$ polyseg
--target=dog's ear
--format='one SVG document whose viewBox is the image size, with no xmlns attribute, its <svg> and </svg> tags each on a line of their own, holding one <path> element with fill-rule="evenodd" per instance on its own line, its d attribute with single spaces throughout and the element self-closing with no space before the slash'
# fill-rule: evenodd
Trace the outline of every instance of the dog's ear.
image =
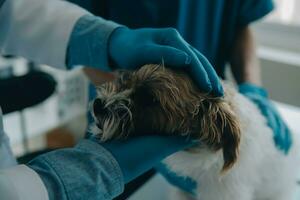
<svg viewBox="0 0 300 200">
<path fill-rule="evenodd" d="M 223 164 L 222 172 L 226 172 L 229 169 L 236 163 L 239 153 L 240 138 L 241 134 L 240 125 L 237 117 L 233 111 L 231 106 L 227 103 L 223 103 L 220 107 L 219 113 L 218 116 L 218 120 L 220 121 L 222 129 L 222 135 L 221 140 L 223 152 L 224 166 Z"/>
<path fill-rule="evenodd" d="M 235 163 L 238 157 L 239 152 L 240 136 L 241 131 L 238 119 L 233 110 L 231 105 L 227 102 L 222 99 L 205 99 L 202 104 L 202 108 L 201 109 L 204 114 L 201 121 L 201 127 L 202 131 L 200 140 L 202 140 L 210 147 L 214 150 L 222 149 L 223 153 L 224 164 L 222 169 L 222 173 L 230 169 Z"/>
</svg>

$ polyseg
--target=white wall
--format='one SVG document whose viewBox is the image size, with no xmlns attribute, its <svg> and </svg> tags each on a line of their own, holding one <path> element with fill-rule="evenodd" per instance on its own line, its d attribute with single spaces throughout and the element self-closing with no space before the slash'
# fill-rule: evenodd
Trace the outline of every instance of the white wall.
<svg viewBox="0 0 300 200">
<path fill-rule="evenodd" d="M 300 26 L 290 26 L 268 23 L 258 23 L 253 28 L 257 40 L 258 50 L 258 55 L 261 61 L 263 84 L 268 90 L 272 99 L 285 103 L 300 107 Z"/>
</svg>

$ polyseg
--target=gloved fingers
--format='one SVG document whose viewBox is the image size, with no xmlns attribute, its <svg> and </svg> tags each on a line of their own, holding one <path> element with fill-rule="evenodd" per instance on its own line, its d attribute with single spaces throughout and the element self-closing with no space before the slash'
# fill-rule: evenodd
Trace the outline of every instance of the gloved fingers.
<svg viewBox="0 0 300 200">
<path fill-rule="evenodd" d="M 192 78 L 196 83 L 200 89 L 204 92 L 209 93 L 212 91 L 212 86 L 210 82 L 207 74 L 203 66 L 199 61 L 197 64 L 193 64 L 188 68 L 188 72 Z"/>
<path fill-rule="evenodd" d="M 289 151 L 292 145 L 292 138 L 290 130 L 287 125 L 286 127 L 285 125 L 285 130 L 284 132 L 286 140 L 285 141 L 285 153 L 286 155 Z"/>
<path fill-rule="evenodd" d="M 274 137 L 273 135 L 274 141 L 274 142 L 277 148 L 282 151 L 285 152 L 284 145 L 285 147 L 285 139 L 286 139 L 283 134 L 283 127 L 281 121 L 278 121 L 278 119 L 274 114 L 272 110 L 264 105 L 262 106 L 261 104 L 260 108 L 262 113 L 266 118 L 267 122 L 267 124 L 271 129 L 273 131 Z"/>
<path fill-rule="evenodd" d="M 273 130 L 276 132 L 274 138 L 275 136 L 275 140 L 278 147 L 279 148 L 284 151 L 285 143 L 286 142 L 285 139 L 286 139 L 285 136 L 285 129 L 284 125 L 281 120 L 280 121 L 277 117 L 276 119 L 276 130 Z"/>
<path fill-rule="evenodd" d="M 281 117 L 276 113 L 274 113 L 275 119 L 276 117 L 277 125 L 277 132 L 276 136 L 281 149 L 282 150 L 286 153 L 288 153 L 289 148 L 290 149 L 292 141 L 291 142 L 291 137 L 289 128 L 288 127 Z"/>
<path fill-rule="evenodd" d="M 198 58 L 200 62 L 201 62 L 207 73 L 209 78 L 212 85 L 212 91 L 214 95 L 218 96 L 222 96 L 224 95 L 224 91 L 220 80 L 216 72 L 210 63 L 206 58 L 204 55 L 203 55 L 196 49 L 190 45 L 189 45 Z"/>
<path fill-rule="evenodd" d="M 276 133 L 277 136 L 281 138 L 283 137 L 283 134 L 285 130 L 285 126 L 286 126 L 282 119 L 278 113 L 278 112 L 274 105 L 270 101 L 264 100 L 263 102 L 262 100 L 262 105 L 264 108 L 266 114 L 270 120 L 269 120 L 272 125 L 273 129 Z"/>
<path fill-rule="evenodd" d="M 292 144 L 292 140 L 289 128 L 281 117 L 278 110 L 276 108 L 273 104 L 273 103 L 269 101 L 267 97 L 267 93 L 264 89 L 248 83 L 239 86 L 239 91 L 250 99 L 257 105 L 261 112 L 267 120 L 267 125 L 271 128 L 273 132 L 273 136 L 276 147 L 282 151 L 286 154 L 287 154 Z"/>
<path fill-rule="evenodd" d="M 247 95 L 258 107 L 262 114 L 266 119 L 267 123 L 267 125 L 271 128 L 275 135 L 278 135 L 277 129 L 278 131 L 277 122 L 277 121 L 271 109 L 270 111 L 269 105 L 268 105 L 264 102 L 267 101 L 257 96 L 253 95 Z"/>
<path fill-rule="evenodd" d="M 162 63 L 168 66 L 170 66 L 176 68 L 182 68 L 183 66 L 187 66 L 190 62 L 189 56 L 183 51 L 170 46 L 156 45 L 148 45 L 146 46 L 145 46 L 142 54 L 146 55 L 144 56 L 143 55 L 140 57 L 145 57 L 146 58 L 142 59 L 144 63 L 142 64 L 157 63 Z"/>
<path fill-rule="evenodd" d="M 268 126 L 271 128 L 274 134 L 274 140 L 276 147 L 285 153 L 287 153 L 290 148 L 291 144 L 291 142 L 290 133 L 288 128 L 285 123 L 277 112 L 278 112 L 276 108 L 270 103 L 272 102 L 265 102 L 266 100 L 265 101 L 261 100 L 259 104 L 260 109 L 263 115 L 266 117 Z"/>
<path fill-rule="evenodd" d="M 212 86 L 207 73 L 201 62 L 200 62 L 198 58 L 193 51 L 189 46 L 189 44 L 182 38 L 178 32 L 174 29 L 167 28 L 159 33 L 158 36 L 161 38 L 156 38 L 157 42 L 162 45 L 164 45 L 171 46 L 175 48 L 183 51 L 189 55 L 191 60 L 190 64 L 186 67 L 187 71 L 194 80 L 200 89 L 204 91 L 205 92 L 211 92 L 212 88 Z"/>
<path fill-rule="evenodd" d="M 281 136 L 283 141 L 282 144 L 283 142 L 282 146 L 282 150 L 286 153 L 288 153 L 289 148 L 290 150 L 291 143 L 290 138 L 291 140 L 289 130 L 285 123 L 280 119 L 279 118 L 281 125 L 281 131 L 282 129 Z"/>
<path fill-rule="evenodd" d="M 278 126 L 277 120 L 273 112 L 265 103 L 261 102 L 260 101 L 259 105 L 258 105 L 262 113 L 266 118 L 268 126 L 272 129 L 276 136 L 277 134 L 278 136 L 278 131 L 277 131 L 279 127 Z"/>
</svg>

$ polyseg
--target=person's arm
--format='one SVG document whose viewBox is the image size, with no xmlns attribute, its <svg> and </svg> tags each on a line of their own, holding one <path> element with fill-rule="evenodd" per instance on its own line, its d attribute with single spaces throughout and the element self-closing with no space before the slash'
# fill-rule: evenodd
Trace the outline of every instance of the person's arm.
<svg viewBox="0 0 300 200">
<path fill-rule="evenodd" d="M 230 61 L 231 68 L 234 76 L 238 84 L 245 82 L 248 82 L 257 85 L 261 85 L 260 67 L 256 55 L 255 48 L 255 44 L 252 31 L 251 30 L 250 25 L 256 21 L 261 19 L 268 14 L 274 9 L 274 5 L 273 0 L 240 0 L 236 2 L 238 4 L 237 9 L 236 23 L 235 32 L 235 38 L 233 39 L 232 46 Z"/>
<path fill-rule="evenodd" d="M 131 138 L 125 141 L 113 141 L 100 144 L 97 139 L 83 140 L 74 148 L 61 149 L 39 156 L 26 165 L 22 165 L 5 170 L 0 171 L 0 191 L 2 196 L 4 195 L 6 200 L 39 200 L 43 199 L 60 200 L 95 199 L 108 200 L 112 199 L 118 195 L 123 191 L 124 184 L 132 180 L 150 168 L 169 155 L 185 148 L 189 147 L 195 143 L 183 137 L 151 136 L 145 136 Z M 152 147 L 155 143 L 155 148 Z"/>
<path fill-rule="evenodd" d="M 230 62 L 231 70 L 237 83 L 239 84 L 247 82 L 257 85 L 261 85 L 260 65 L 257 57 L 255 48 L 256 48 L 254 39 L 252 31 L 249 25 L 245 27 L 240 29 L 238 32 L 233 45 Z"/>
</svg>

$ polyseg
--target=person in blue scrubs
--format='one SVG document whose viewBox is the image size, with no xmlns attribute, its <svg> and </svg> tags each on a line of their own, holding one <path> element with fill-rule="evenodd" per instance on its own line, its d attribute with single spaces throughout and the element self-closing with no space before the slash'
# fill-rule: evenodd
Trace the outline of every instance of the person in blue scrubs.
<svg viewBox="0 0 300 200">
<path fill-rule="evenodd" d="M 176 28 L 186 41 L 204 55 L 210 62 L 221 78 L 226 79 L 225 72 L 226 67 L 230 67 L 238 86 L 239 91 L 255 103 L 260 109 L 263 115 L 266 117 L 268 125 L 272 128 L 274 135 L 274 142 L 276 146 L 282 153 L 287 154 L 292 144 L 290 132 L 287 126 L 273 105 L 268 98 L 267 92 L 262 86 L 260 71 L 260 66 L 255 51 L 255 46 L 250 24 L 257 20 L 262 18 L 273 10 L 274 6 L 272 0 L 163 0 L 132 0 L 128 1 L 116 0 L 103 0 L 99 1 L 89 0 L 84 6 L 96 14 L 108 19 L 124 24 L 130 28 L 153 27 L 171 27 Z M 169 181 L 187 191 L 191 192 L 196 187 L 196 183 L 191 179 L 184 177 L 178 177 L 163 166 L 159 165 L 159 170 Z M 83 2 L 79 0 L 70 0 L 80 5 Z"/>
<path fill-rule="evenodd" d="M 91 0 L 87 1 L 73 0 L 69 0 L 80 5 L 103 17 L 125 25 L 131 28 L 154 27 L 171 27 L 176 28 L 186 41 L 204 55 L 210 62 L 221 78 L 225 79 L 225 71 L 226 67 L 230 67 L 235 79 L 238 84 L 240 92 L 256 103 L 268 120 L 268 125 L 273 129 L 275 145 L 283 152 L 287 153 L 292 143 L 290 136 L 289 130 L 277 111 L 269 100 L 267 91 L 261 87 L 261 83 L 260 66 L 255 53 L 255 45 L 252 32 L 250 26 L 251 23 L 263 17 L 272 11 L 274 7 L 272 0 L 190 0 L 167 0 L 163 1 L 157 0 L 132 0 L 128 1 L 116 0 L 103 0 L 99 1 Z M 91 96 L 93 99 L 93 91 Z"/>
</svg>

